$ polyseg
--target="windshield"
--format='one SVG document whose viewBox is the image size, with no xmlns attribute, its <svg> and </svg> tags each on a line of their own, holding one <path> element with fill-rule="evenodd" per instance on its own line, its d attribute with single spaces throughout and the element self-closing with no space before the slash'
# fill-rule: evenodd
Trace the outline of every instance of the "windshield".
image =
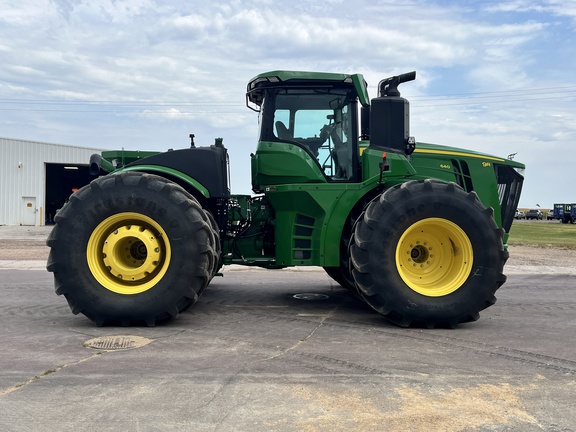
<svg viewBox="0 0 576 432">
<path fill-rule="evenodd" d="M 353 153 L 355 133 L 353 129 L 355 120 L 351 117 L 356 108 L 356 99 L 352 97 L 350 90 L 344 89 L 283 89 L 271 91 L 268 96 L 274 96 L 274 103 L 267 102 L 267 108 L 273 104 L 273 113 L 263 120 L 270 125 L 261 129 L 261 139 L 285 142 L 299 145 L 314 155 L 326 177 L 331 180 L 349 180 L 353 178 Z"/>
</svg>

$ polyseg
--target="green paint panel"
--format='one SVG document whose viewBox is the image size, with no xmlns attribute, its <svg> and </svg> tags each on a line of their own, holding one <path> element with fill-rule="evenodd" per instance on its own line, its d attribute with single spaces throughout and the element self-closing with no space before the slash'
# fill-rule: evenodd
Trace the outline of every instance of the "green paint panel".
<svg viewBox="0 0 576 432">
<path fill-rule="evenodd" d="M 256 153 L 252 160 L 252 173 L 253 183 L 263 186 L 282 184 L 307 183 L 325 183 L 326 181 L 315 159 L 301 147 L 294 144 L 289 144 L 274 142 L 259 142 Z"/>
</svg>

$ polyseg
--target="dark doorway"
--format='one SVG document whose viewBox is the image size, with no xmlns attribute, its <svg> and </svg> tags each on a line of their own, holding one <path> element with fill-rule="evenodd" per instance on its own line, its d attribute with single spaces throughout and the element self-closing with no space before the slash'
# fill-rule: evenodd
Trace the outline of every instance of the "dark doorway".
<svg viewBox="0 0 576 432">
<path fill-rule="evenodd" d="M 45 207 L 45 223 L 48 225 L 54 223 L 54 217 L 57 210 L 61 208 L 73 192 L 88 184 L 95 178 L 89 174 L 89 166 L 80 164 L 68 164 L 46 163 L 46 176 Z"/>
</svg>

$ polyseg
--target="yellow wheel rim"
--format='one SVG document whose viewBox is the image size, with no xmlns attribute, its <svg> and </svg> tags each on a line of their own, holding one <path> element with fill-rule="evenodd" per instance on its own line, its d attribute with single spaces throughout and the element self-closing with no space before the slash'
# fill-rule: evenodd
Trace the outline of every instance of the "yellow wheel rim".
<svg viewBox="0 0 576 432">
<path fill-rule="evenodd" d="M 459 226 L 449 220 L 438 218 L 428 218 L 415 223 L 406 230 L 400 239 L 396 249 L 396 265 L 401 278 L 411 289 L 420 294 L 431 297 L 438 297 L 450 294 L 459 289 L 467 279 L 471 271 L 473 262 L 473 248 L 467 235 Z"/>
<path fill-rule="evenodd" d="M 93 231 L 88 242 L 86 253 L 88 265 L 92 274 L 99 283 L 108 290 L 121 294 L 137 294 L 149 290 L 159 282 L 165 274 L 169 266 L 171 255 L 170 244 L 166 234 L 159 224 L 152 219 L 142 214 L 126 212 L 114 215 L 101 222 Z"/>
</svg>

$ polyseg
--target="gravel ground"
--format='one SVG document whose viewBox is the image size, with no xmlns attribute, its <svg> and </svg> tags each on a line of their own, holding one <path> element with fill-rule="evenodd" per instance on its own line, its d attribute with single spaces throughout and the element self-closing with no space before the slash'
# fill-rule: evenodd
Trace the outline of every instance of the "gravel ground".
<svg viewBox="0 0 576 432">
<path fill-rule="evenodd" d="M 0 260 L 47 260 L 50 249 L 46 246 L 46 240 L 48 235 L 52 228 L 51 226 L 39 227 L 7 226 L 0 226 Z"/>
<path fill-rule="evenodd" d="M 547 272 L 576 272 L 576 249 L 545 248 L 526 246 L 509 245 L 510 257 L 506 265 L 506 272 L 527 271 L 538 273 Z M 45 243 L 52 226 L 38 227 L 6 226 L 0 226 L 0 260 L 40 260 L 44 261 L 48 258 L 49 250 Z"/>
</svg>

